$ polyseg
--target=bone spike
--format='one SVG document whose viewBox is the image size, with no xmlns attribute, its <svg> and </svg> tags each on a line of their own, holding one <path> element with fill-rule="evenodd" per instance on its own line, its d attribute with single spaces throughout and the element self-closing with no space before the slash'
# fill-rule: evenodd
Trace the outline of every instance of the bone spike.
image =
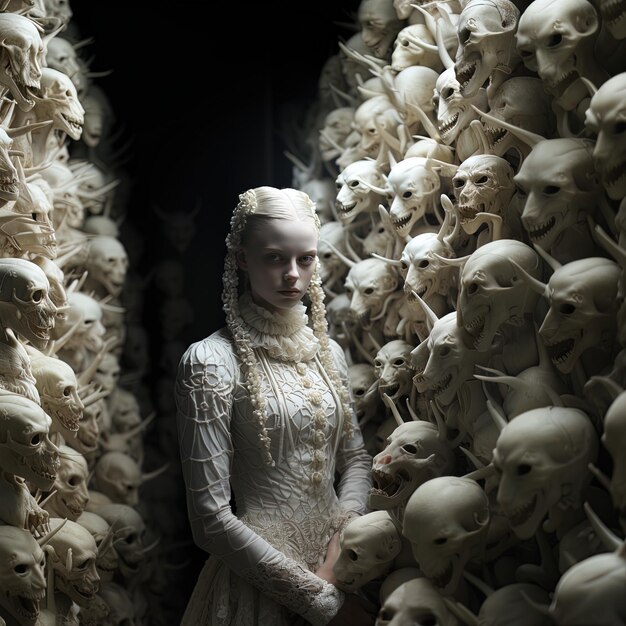
<svg viewBox="0 0 626 626">
<path fill-rule="evenodd" d="M 398 292 L 392 291 L 384 300 L 382 309 L 380 313 L 376 315 L 371 317 L 371 321 L 376 321 L 386 316 L 389 305 L 394 298 L 398 295 Z"/>
<path fill-rule="evenodd" d="M 66 343 L 70 340 L 78 328 L 82 321 L 80 319 L 72 325 L 65 334 L 58 339 L 51 342 L 49 350 L 50 354 L 55 354 L 64 347 Z"/>
<path fill-rule="evenodd" d="M 499 431 L 501 431 L 505 428 L 508 423 L 504 417 L 494 406 L 491 400 L 487 400 L 486 403 L 488 411 Z"/>
<path fill-rule="evenodd" d="M 52 530 L 44 536 L 38 539 L 37 540 L 38 544 L 42 547 L 46 545 L 65 525 L 69 519 L 64 518 L 62 522 L 56 528 Z"/>
<path fill-rule="evenodd" d="M 288 151 L 284 151 L 284 155 L 299 169 L 306 174 L 311 174 L 312 170 L 311 166 L 307 166 L 297 157 Z"/>
<path fill-rule="evenodd" d="M 98 547 L 98 556 L 102 555 L 112 546 L 115 533 L 114 529 L 113 524 L 110 524 L 108 530 L 106 534 L 100 543 Z"/>
<path fill-rule="evenodd" d="M 590 96 L 592 97 L 597 93 L 598 89 L 590 80 L 582 76 L 579 77 L 579 78 L 587 88 L 589 91 Z"/>
<path fill-rule="evenodd" d="M 474 378 L 482 381 L 508 385 L 518 391 L 523 391 L 527 388 L 527 384 L 515 377 L 511 376 L 504 375 L 500 376 L 492 376 L 494 377 L 478 374 L 474 374 Z"/>
<path fill-rule="evenodd" d="M 408 397 L 405 400 L 405 401 L 407 408 L 412 420 L 415 421 L 422 421 L 413 408 L 410 401 Z"/>
<path fill-rule="evenodd" d="M 437 235 L 437 239 L 442 243 L 447 244 L 446 238 L 446 234 L 449 229 L 451 224 L 453 211 L 448 209 L 448 203 L 452 210 L 453 206 L 449 199 L 444 193 L 441 196 L 442 204 L 443 209 L 444 207 L 444 219 L 442 224 Z M 443 198 L 446 198 L 447 202 L 445 206 L 444 204 Z"/>
<path fill-rule="evenodd" d="M 339 151 L 340 152 L 341 152 L 345 149 L 337 143 L 324 129 L 322 129 L 318 132 L 320 132 L 320 136 L 331 145 L 334 149 Z"/>
<path fill-rule="evenodd" d="M 597 536 L 608 549 L 612 551 L 618 551 L 623 546 L 623 542 L 608 528 L 595 512 L 592 508 L 589 502 L 585 502 L 583 506 L 588 519 Z"/>
<path fill-rule="evenodd" d="M 372 332 L 367 331 L 367 334 L 369 338 L 375 347 L 377 351 L 380 351 L 382 347 L 378 341 L 376 339 L 371 333 Z"/>
<path fill-rule="evenodd" d="M 378 194 L 381 195 L 386 196 L 387 194 L 387 190 L 381 187 L 376 186 L 358 177 L 358 181 L 366 187 Z"/>
<path fill-rule="evenodd" d="M 438 439 L 443 442 L 447 442 L 447 429 L 443 417 L 436 404 L 432 399 L 430 402 L 431 409 L 435 418 L 437 428 L 438 432 Z"/>
<path fill-rule="evenodd" d="M 549 623 L 553 623 L 552 618 L 553 618 L 551 610 L 549 605 L 541 604 L 531 599 L 525 591 L 521 589 L 520 593 L 524 599 L 534 610 L 550 619 Z"/>
<path fill-rule="evenodd" d="M 356 262 L 351 260 L 342 253 L 328 240 L 326 243 L 342 262 L 350 268 L 353 268 L 356 264 Z"/>
<path fill-rule="evenodd" d="M 55 489 L 42 501 L 37 503 L 40 508 L 44 508 L 45 506 L 50 500 L 57 492 L 57 489 Z"/>
<path fill-rule="evenodd" d="M 481 469 L 485 467 L 485 464 L 480 461 L 471 451 L 460 445 L 459 448 L 462 452 L 470 461 L 474 465 L 475 469 Z"/>
<path fill-rule="evenodd" d="M 442 597 L 444 602 L 449 611 L 463 623 L 469 626 L 480 626 L 479 618 L 464 605 L 455 600 L 446 597 Z"/>
<path fill-rule="evenodd" d="M 66 555 L 66 562 L 65 567 L 66 565 L 66 570 L 68 573 L 72 571 L 73 562 L 72 555 L 72 548 L 68 548 Z"/>
<path fill-rule="evenodd" d="M 475 112 L 492 124 L 503 128 L 513 133 L 514 134 L 531 148 L 541 141 L 547 140 L 546 138 L 538 134 L 528 131 L 509 123 L 494 117 L 474 105 L 470 105 Z"/>
<path fill-rule="evenodd" d="M 169 461 L 159 468 L 150 472 L 142 474 L 142 483 L 146 482 L 155 478 L 167 471 L 170 466 Z"/>
<path fill-rule="evenodd" d="M 480 480 L 485 479 L 495 474 L 496 470 L 492 463 L 490 463 L 484 467 L 473 471 L 461 477 L 463 478 L 477 481 Z"/>
<path fill-rule="evenodd" d="M 398 426 L 402 426 L 405 423 L 400 414 L 397 408 L 393 402 L 387 394 L 383 392 L 382 398 L 385 405 L 391 410 L 392 414 L 395 419 Z"/>
<path fill-rule="evenodd" d="M 94 37 L 89 37 L 72 44 L 72 45 L 75 50 L 79 50 L 81 48 L 91 44 L 95 41 Z"/>
<path fill-rule="evenodd" d="M 561 268 L 562 264 L 553 257 L 546 251 L 544 250 L 536 244 L 532 244 L 535 250 L 542 258 L 552 269 L 554 271 Z"/>
<path fill-rule="evenodd" d="M 112 74 L 115 71 L 112 69 L 108 70 L 104 70 L 95 72 L 88 72 L 85 74 L 87 78 L 97 78 L 106 77 Z"/>
<path fill-rule="evenodd" d="M 600 470 L 597 466 L 590 462 L 587 467 L 605 489 L 609 492 L 611 491 L 611 485 L 610 480 L 606 474 Z"/>
<path fill-rule="evenodd" d="M 152 543 L 147 546 L 142 548 L 142 553 L 145 554 L 150 551 L 154 549 L 160 542 L 162 537 L 158 536 Z"/>
<path fill-rule="evenodd" d="M 85 409 L 101 399 L 107 397 L 111 393 L 106 390 L 102 389 L 82 399 L 83 405 Z"/>
<path fill-rule="evenodd" d="M 349 105 L 353 106 L 356 104 L 356 100 L 354 97 L 335 86 L 333 83 L 329 83 L 329 87 L 333 93 L 339 96 L 345 100 Z"/>
<path fill-rule="evenodd" d="M 349 336 L 352 342 L 355 346 L 357 350 L 361 355 L 370 365 L 374 366 L 374 360 L 372 356 L 367 352 L 361 342 L 358 338 L 350 329 L 344 321 L 342 327 L 347 336 Z"/>
<path fill-rule="evenodd" d="M 513 260 L 508 260 L 516 269 L 522 279 L 526 281 L 529 286 L 532 290 L 548 299 L 549 297 L 548 289 L 548 285 L 531 276 L 520 266 Z"/>
<path fill-rule="evenodd" d="M 429 328 L 430 331 L 439 320 L 436 314 L 420 296 L 412 289 L 411 292 L 421 306 L 426 316 Z"/>
<path fill-rule="evenodd" d="M 436 127 L 422 108 L 417 105 L 413 103 L 407 103 L 417 114 L 425 130 L 428 134 L 430 138 L 440 143 L 443 142 L 437 128 Z"/>
<path fill-rule="evenodd" d="M 487 583 L 476 576 L 466 570 L 463 572 L 463 576 L 480 591 L 487 597 L 493 595 L 494 589 L 487 584 Z"/>
<path fill-rule="evenodd" d="M 402 267 L 402 263 L 400 260 L 394 259 L 390 259 L 375 253 L 371 253 L 371 256 L 391 265 L 398 267 Z"/>
<path fill-rule="evenodd" d="M 612 239 L 600 225 L 595 225 L 591 232 L 594 236 L 594 238 L 614 259 L 619 264 L 622 269 L 626 268 L 626 251 L 616 242 Z"/>
<path fill-rule="evenodd" d="M 413 43 L 414 43 L 423 48 L 432 52 L 438 52 L 439 50 L 438 45 L 431 44 L 425 41 L 417 36 L 413 35 L 406 38 Z"/>
<path fill-rule="evenodd" d="M 452 258 L 443 257 L 433 252 L 433 256 L 434 256 L 439 260 L 446 265 L 454 266 L 457 267 L 462 268 L 472 255 L 467 255 L 462 257 L 458 257 Z"/>
<path fill-rule="evenodd" d="M 123 433 L 119 433 L 122 437 L 127 440 L 133 438 L 142 431 L 146 429 L 149 424 L 154 420 L 156 416 L 156 412 L 152 412 L 151 414 L 134 427 Z"/>
<path fill-rule="evenodd" d="M 454 67 L 454 62 L 449 53 L 447 49 L 443 40 L 443 34 L 442 30 L 437 25 L 435 33 L 435 37 L 437 45 L 437 50 L 439 54 L 440 59 L 444 67 L 447 69 Z"/>
</svg>

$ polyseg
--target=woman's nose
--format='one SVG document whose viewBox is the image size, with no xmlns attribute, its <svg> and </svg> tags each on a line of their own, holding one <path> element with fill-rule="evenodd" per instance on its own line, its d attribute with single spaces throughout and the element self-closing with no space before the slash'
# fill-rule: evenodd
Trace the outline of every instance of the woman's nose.
<svg viewBox="0 0 626 626">
<path fill-rule="evenodd" d="M 284 276 L 285 280 L 290 281 L 296 281 L 299 277 L 299 273 L 296 260 L 290 263 L 288 267 L 285 271 Z"/>
</svg>

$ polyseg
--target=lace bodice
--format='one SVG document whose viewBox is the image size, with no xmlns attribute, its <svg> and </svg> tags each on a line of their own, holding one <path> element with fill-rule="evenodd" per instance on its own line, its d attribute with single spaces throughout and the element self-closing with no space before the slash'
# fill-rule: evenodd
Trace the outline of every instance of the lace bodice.
<svg viewBox="0 0 626 626">
<path fill-rule="evenodd" d="M 366 452 L 353 414 L 345 418 L 353 420 L 356 430 L 351 438 L 343 434 L 340 405 L 320 361 L 317 340 L 307 325 L 303 305 L 288 311 L 286 316 L 273 314 L 243 299 L 241 307 L 262 376 L 262 390 L 267 402 L 267 427 L 274 467 L 264 461 L 259 438 L 259 426 L 253 418 L 251 402 L 240 372 L 240 363 L 226 328 L 190 346 L 181 360 L 176 388 L 180 446 L 191 527 L 196 543 L 225 562 L 235 573 L 287 608 L 315 624 L 325 624 L 335 615 L 343 600 L 342 592 L 311 573 L 323 560 L 329 538 L 353 515 L 365 512 L 370 482 L 371 458 Z M 347 368 L 341 348 L 333 342 L 333 355 L 341 376 L 346 380 Z M 237 516 L 231 511 L 231 486 L 234 493 Z M 336 492 L 333 485 L 336 471 L 341 475 Z"/>
</svg>

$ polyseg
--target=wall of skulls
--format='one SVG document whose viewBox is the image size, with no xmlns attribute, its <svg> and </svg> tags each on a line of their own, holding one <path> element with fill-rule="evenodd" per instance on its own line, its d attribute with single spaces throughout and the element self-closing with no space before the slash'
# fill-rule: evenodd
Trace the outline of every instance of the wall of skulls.
<svg viewBox="0 0 626 626">
<path fill-rule="evenodd" d="M 160 624 L 167 617 L 156 598 L 168 583 L 168 569 L 161 539 L 173 530 L 159 524 L 154 513 L 163 500 L 139 497 L 139 488 L 168 467 L 157 445 L 144 445 L 151 420 L 143 378 L 147 368 L 147 339 L 141 325 L 141 288 L 129 262 L 133 257 L 122 233 L 126 211 L 123 179 L 124 150 L 113 108 L 87 59 L 91 41 L 79 32 L 68 3 L 57 0 L 7 0 L 0 12 L 0 365 L 0 623 L 34 626 L 41 624 Z"/>
<path fill-rule="evenodd" d="M 626 395 L 624 294 L 626 163 L 626 15 L 621 4 L 580 0 L 485 0 L 420 2 L 361 0 L 351 35 L 327 61 L 319 79 L 318 98 L 308 113 L 307 132 L 292 140 L 293 184 L 312 195 L 323 223 L 319 248 L 331 335 L 342 345 L 350 365 L 352 390 L 368 449 L 374 456 L 370 513 L 346 526 L 335 571 L 341 589 L 363 593 L 380 608 L 376 625 L 416 623 L 443 624 L 626 624 Z"/>
</svg>

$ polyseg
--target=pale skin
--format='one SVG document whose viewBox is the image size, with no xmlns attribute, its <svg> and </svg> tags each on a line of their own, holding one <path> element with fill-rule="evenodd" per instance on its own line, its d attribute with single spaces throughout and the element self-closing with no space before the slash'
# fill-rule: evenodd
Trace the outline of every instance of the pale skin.
<svg viewBox="0 0 626 626">
<path fill-rule="evenodd" d="M 313 223 L 282 219 L 269 221 L 251 233 L 245 246 L 241 246 L 236 256 L 238 267 L 247 274 L 252 298 L 259 305 L 275 313 L 286 312 L 301 301 L 307 290 L 315 270 L 317 254 L 318 232 Z M 329 626 L 369 626 L 374 624 L 376 610 L 373 605 L 355 594 L 346 594 L 344 602 L 336 616 L 329 622 Z M 337 584 L 332 568 L 340 553 L 339 536 L 337 532 L 329 543 L 324 563 L 315 571 L 316 575 L 332 584 Z"/>
</svg>

